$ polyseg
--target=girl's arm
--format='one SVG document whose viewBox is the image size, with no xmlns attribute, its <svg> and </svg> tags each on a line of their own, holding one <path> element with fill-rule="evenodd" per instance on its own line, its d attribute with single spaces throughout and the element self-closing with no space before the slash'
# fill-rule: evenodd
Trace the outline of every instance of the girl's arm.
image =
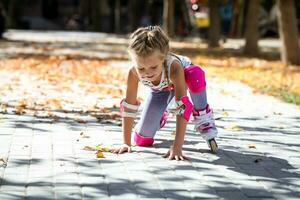
<svg viewBox="0 0 300 200">
<path fill-rule="evenodd" d="M 126 152 L 131 152 L 131 135 L 132 127 L 135 119 L 129 116 L 135 115 L 133 114 L 137 112 L 137 110 L 130 109 L 128 105 L 134 105 L 138 106 L 139 104 L 137 97 L 138 81 L 138 77 L 136 73 L 134 68 L 131 68 L 128 74 L 127 81 L 127 83 L 126 98 L 122 100 L 121 104 L 123 104 L 122 107 L 121 111 L 122 115 L 126 115 L 130 117 L 123 116 L 122 119 L 122 123 L 123 141 L 123 145 L 111 149 L 110 151 L 114 153 L 120 154 Z"/>
<path fill-rule="evenodd" d="M 138 77 L 135 71 L 135 68 L 131 68 L 128 74 L 127 83 L 126 97 L 124 101 L 129 104 L 137 105 L 139 104 L 137 99 L 138 83 L 139 82 Z M 125 145 L 131 146 L 131 135 L 132 127 L 134 122 L 134 118 L 128 117 L 123 117 L 122 123 L 123 135 L 123 141 Z M 124 110 L 126 112 L 133 112 L 135 111 L 125 107 Z"/>
<path fill-rule="evenodd" d="M 187 123 L 186 116 L 185 117 L 181 115 L 177 115 L 176 118 L 176 130 L 175 139 L 173 144 L 170 148 L 170 149 L 164 156 L 164 157 L 169 159 L 170 160 L 174 159 L 178 160 L 182 160 L 187 159 L 182 153 L 182 148 L 184 141 L 184 139 L 186 128 Z M 175 88 L 175 95 L 176 101 L 183 101 L 182 97 L 186 96 L 186 87 L 184 75 L 184 71 L 180 63 L 176 61 L 172 64 L 170 78 Z"/>
</svg>

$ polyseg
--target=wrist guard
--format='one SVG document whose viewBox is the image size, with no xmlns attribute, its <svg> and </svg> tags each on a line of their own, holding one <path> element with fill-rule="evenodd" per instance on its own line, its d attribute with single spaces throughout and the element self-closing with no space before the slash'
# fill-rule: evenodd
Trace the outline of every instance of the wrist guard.
<svg viewBox="0 0 300 200">
<path fill-rule="evenodd" d="M 125 117 L 136 118 L 138 109 L 139 108 L 139 104 L 136 105 L 127 103 L 126 104 L 125 99 L 123 99 L 120 103 L 120 112 L 122 117 Z M 130 109 L 134 111 L 128 112 L 126 112 L 124 108 Z"/>
<path fill-rule="evenodd" d="M 176 101 L 176 114 L 179 115 L 180 115 L 185 118 L 188 122 L 191 115 L 193 108 L 193 106 L 191 102 L 188 97 L 189 96 L 182 96 L 180 100 L 181 101 Z"/>
</svg>

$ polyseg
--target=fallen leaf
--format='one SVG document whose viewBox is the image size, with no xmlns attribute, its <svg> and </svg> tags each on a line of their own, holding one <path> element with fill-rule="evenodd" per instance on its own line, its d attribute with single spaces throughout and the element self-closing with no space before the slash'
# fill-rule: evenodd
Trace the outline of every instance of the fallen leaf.
<svg viewBox="0 0 300 200">
<path fill-rule="evenodd" d="M 224 111 L 223 113 L 222 111 L 222 117 L 226 117 L 229 116 L 228 112 Z"/>
<path fill-rule="evenodd" d="M 83 149 L 83 150 L 90 151 L 96 151 L 96 148 L 94 147 L 89 146 L 85 146 Z"/>
<path fill-rule="evenodd" d="M 95 147 L 95 148 L 97 151 L 108 152 L 109 152 L 109 148 L 107 147 L 103 147 L 102 144 L 100 144 Z"/>
<path fill-rule="evenodd" d="M 255 163 L 260 163 L 258 162 L 264 161 L 260 158 L 254 160 Z"/>
<path fill-rule="evenodd" d="M 0 113 L 6 114 L 7 112 L 7 105 L 3 104 L 0 104 Z"/>
<path fill-rule="evenodd" d="M 225 130 L 232 131 L 234 131 L 239 132 L 237 131 L 242 131 L 244 130 L 236 125 L 238 124 L 231 124 L 227 126 L 226 125 Z"/>
<path fill-rule="evenodd" d="M 89 138 L 91 137 L 87 135 L 82 132 L 81 131 L 80 136 L 83 138 Z"/>
<path fill-rule="evenodd" d="M 20 115 L 25 113 L 24 109 L 26 108 L 26 102 L 24 100 L 20 100 L 22 101 L 17 102 L 15 106 L 15 112 L 14 110 L 15 113 Z"/>
<path fill-rule="evenodd" d="M 102 151 L 97 151 L 96 153 L 96 157 L 99 158 L 104 158 L 104 155 Z"/>
<path fill-rule="evenodd" d="M 173 131 L 171 134 L 172 138 L 175 139 L 176 135 L 176 131 Z"/>
<path fill-rule="evenodd" d="M 7 164 L 8 159 L 3 157 L 0 157 L 0 166 L 6 166 Z"/>
<path fill-rule="evenodd" d="M 77 118 L 75 120 L 76 122 L 86 124 L 87 122 L 87 121 Z"/>
</svg>

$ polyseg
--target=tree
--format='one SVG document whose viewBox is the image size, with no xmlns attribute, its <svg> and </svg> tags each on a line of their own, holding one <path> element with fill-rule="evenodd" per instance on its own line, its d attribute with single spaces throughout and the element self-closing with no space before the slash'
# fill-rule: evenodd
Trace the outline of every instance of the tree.
<svg viewBox="0 0 300 200">
<path fill-rule="evenodd" d="M 121 1 L 119 0 L 115 0 L 114 18 L 115 19 L 114 23 L 115 27 L 114 25 L 115 31 L 116 33 L 120 33 L 121 31 L 121 27 L 119 26 L 121 26 L 120 22 L 121 18 L 120 19 L 121 15 Z"/>
<path fill-rule="evenodd" d="M 245 38 L 246 40 L 244 51 L 245 54 L 254 56 L 258 54 L 258 41 L 259 37 L 258 26 L 258 22 L 259 4 L 260 0 L 252 0 L 248 2 L 248 10 L 246 18 Z"/>
<path fill-rule="evenodd" d="M 134 31 L 138 26 L 138 24 L 139 26 L 137 13 L 138 9 L 138 1 L 136 0 L 129 0 L 129 17 L 130 31 Z"/>
<path fill-rule="evenodd" d="M 209 0 L 209 17 L 210 21 L 209 32 L 209 47 L 217 47 L 219 46 L 220 32 L 221 31 L 220 28 L 221 28 L 219 10 L 219 0 Z"/>
<path fill-rule="evenodd" d="M 19 0 L 10 0 L 8 6 L 8 27 L 11 28 L 17 28 L 18 24 L 18 19 L 19 19 L 22 7 L 23 1 Z"/>
<path fill-rule="evenodd" d="M 170 38 L 171 37 L 174 35 L 174 1 L 172 0 L 164 0 L 163 11 L 163 27 L 166 32 Z"/>
<path fill-rule="evenodd" d="M 91 27 L 93 31 L 101 31 L 101 2 L 97 0 L 84 0 L 86 1 L 81 1 L 80 7 L 81 7 L 82 12 L 88 12 L 87 15 L 88 13 L 91 23 Z"/>
<path fill-rule="evenodd" d="M 295 4 L 294 0 L 278 0 L 279 12 L 278 20 L 279 28 L 279 32 L 280 38 L 282 43 L 281 56 L 282 61 L 286 64 L 291 64 L 300 65 L 300 58 L 299 54 L 300 50 L 299 43 L 299 37 L 298 33 L 296 17 L 295 10 Z"/>
</svg>

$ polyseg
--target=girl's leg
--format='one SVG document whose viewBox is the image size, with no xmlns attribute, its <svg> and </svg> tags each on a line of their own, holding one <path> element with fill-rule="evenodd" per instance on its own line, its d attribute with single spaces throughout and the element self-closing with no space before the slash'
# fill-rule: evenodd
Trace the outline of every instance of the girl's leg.
<svg viewBox="0 0 300 200">
<path fill-rule="evenodd" d="M 192 65 L 185 68 L 185 78 L 191 97 L 192 101 L 194 105 L 194 112 L 193 112 L 195 128 L 198 132 L 200 132 L 202 137 L 207 140 L 214 139 L 217 135 L 217 130 L 215 126 L 212 110 L 207 103 L 206 87 L 205 74 L 203 70 L 198 66 L 194 66 Z"/>
<path fill-rule="evenodd" d="M 207 106 L 207 98 L 206 89 L 203 90 L 203 91 L 196 93 L 192 93 L 194 92 L 189 91 L 192 101 L 194 105 L 194 109 L 197 110 L 204 110 Z"/>
<path fill-rule="evenodd" d="M 169 103 L 174 96 L 174 92 L 170 91 L 166 91 L 154 92 L 152 91 L 149 95 L 146 101 L 139 121 L 135 128 L 135 134 L 134 139 L 137 145 L 140 146 L 150 146 L 152 145 L 154 141 L 154 137 L 156 133 L 160 128 L 161 122 L 161 118 Z"/>
</svg>

